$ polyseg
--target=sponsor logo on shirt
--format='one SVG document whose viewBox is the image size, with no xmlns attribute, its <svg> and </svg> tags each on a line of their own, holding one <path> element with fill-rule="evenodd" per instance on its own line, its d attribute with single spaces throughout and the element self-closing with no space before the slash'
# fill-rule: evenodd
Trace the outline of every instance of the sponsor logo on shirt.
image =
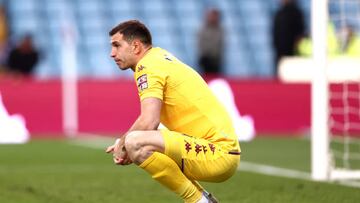
<svg viewBox="0 0 360 203">
<path fill-rule="evenodd" d="M 140 76 L 137 78 L 137 84 L 140 91 L 144 91 L 143 90 L 148 88 L 147 75 L 148 74 L 144 74 Z"/>
<path fill-rule="evenodd" d="M 170 56 L 169 56 L 165 54 L 164 56 L 166 60 L 171 61 L 173 61 Z"/>
<path fill-rule="evenodd" d="M 137 72 L 143 71 L 141 70 L 145 69 L 145 66 L 141 65 L 139 67 L 138 65 Z"/>
</svg>

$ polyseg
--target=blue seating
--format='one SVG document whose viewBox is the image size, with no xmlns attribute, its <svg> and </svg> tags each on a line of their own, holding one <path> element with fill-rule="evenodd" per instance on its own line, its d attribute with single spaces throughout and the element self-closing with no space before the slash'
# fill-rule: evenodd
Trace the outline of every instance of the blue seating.
<svg viewBox="0 0 360 203">
<path fill-rule="evenodd" d="M 130 12 L 134 11 L 136 6 L 134 5 L 134 1 L 132 0 L 109 0 L 106 2 L 110 4 L 107 6 L 109 6 L 111 10 L 118 12 Z"/>
<path fill-rule="evenodd" d="M 64 23 L 69 23 L 74 26 L 79 38 L 76 43 L 79 75 L 83 77 L 132 77 L 131 72 L 122 73 L 117 70 L 116 66 L 111 60 L 109 53 L 110 49 L 108 30 L 120 22 L 130 19 L 139 19 L 147 24 L 153 35 L 154 45 L 163 47 L 197 70 L 197 33 L 204 21 L 204 11 L 209 7 L 216 7 L 220 9 L 222 17 L 222 21 L 225 31 L 225 53 L 224 70 L 226 74 L 245 77 L 250 76 L 270 76 L 272 71 L 271 25 L 273 12 L 277 9 L 279 4 L 278 0 L 265 1 L 261 0 L 152 0 L 85 0 L 12 0 L 7 3 L 10 20 L 10 28 L 13 34 L 11 38 L 15 40 L 20 36 L 29 32 L 33 34 L 37 45 L 45 53 L 44 60 L 39 66 L 37 73 L 40 77 L 47 77 L 59 76 L 61 72 L 61 57 L 59 53 L 63 42 Z M 310 6 L 308 0 L 302 0 L 298 2 L 305 11 L 308 18 Z"/>
<path fill-rule="evenodd" d="M 152 0 L 150 1 L 146 0 L 142 0 L 141 3 L 141 9 L 145 12 L 151 15 L 155 15 L 159 14 L 156 12 L 167 12 L 169 9 L 171 5 L 165 0 Z"/>
<path fill-rule="evenodd" d="M 77 1 L 70 1 L 73 3 L 74 9 L 80 11 L 78 12 L 84 13 L 91 14 L 99 12 L 104 4 L 104 3 L 101 2 L 97 0 L 88 0 L 84 1 L 79 0 Z"/>
<path fill-rule="evenodd" d="M 27 12 L 31 12 L 35 11 L 39 9 L 39 5 L 40 5 L 38 0 L 28 0 L 24 1 L 22 0 L 10 0 L 12 1 L 7 1 L 7 4 L 8 8 L 7 8 L 10 13 L 18 13 Z"/>
</svg>

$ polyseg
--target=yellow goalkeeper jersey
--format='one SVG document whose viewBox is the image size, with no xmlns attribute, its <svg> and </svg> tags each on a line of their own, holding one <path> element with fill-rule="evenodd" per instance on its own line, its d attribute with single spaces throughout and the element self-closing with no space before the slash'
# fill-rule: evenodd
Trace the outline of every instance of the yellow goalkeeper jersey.
<svg viewBox="0 0 360 203">
<path fill-rule="evenodd" d="M 190 67 L 183 63 L 168 52 L 158 47 L 155 47 L 150 50 L 146 54 L 138 63 L 135 70 L 134 77 L 136 81 L 140 98 L 142 100 L 146 98 L 153 97 L 163 100 L 161 112 L 161 123 L 166 126 L 169 130 L 179 132 L 191 136 L 208 140 L 214 142 L 221 142 L 229 146 L 229 150 L 239 150 L 237 138 L 230 117 L 223 106 L 217 99 L 200 75 Z"/>
</svg>

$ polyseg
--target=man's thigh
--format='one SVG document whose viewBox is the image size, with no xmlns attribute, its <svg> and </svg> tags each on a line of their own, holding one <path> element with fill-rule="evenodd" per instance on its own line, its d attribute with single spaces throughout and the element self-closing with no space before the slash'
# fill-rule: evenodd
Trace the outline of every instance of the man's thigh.
<svg viewBox="0 0 360 203">
<path fill-rule="evenodd" d="M 193 137 L 176 132 L 167 130 L 161 130 L 161 133 L 164 139 L 165 149 L 164 153 L 175 161 L 187 177 L 194 180 L 214 182 L 221 182 L 231 177 L 236 170 L 240 160 L 240 155 L 229 154 L 228 151 L 224 150 L 219 144 L 211 142 L 207 140 Z"/>
</svg>

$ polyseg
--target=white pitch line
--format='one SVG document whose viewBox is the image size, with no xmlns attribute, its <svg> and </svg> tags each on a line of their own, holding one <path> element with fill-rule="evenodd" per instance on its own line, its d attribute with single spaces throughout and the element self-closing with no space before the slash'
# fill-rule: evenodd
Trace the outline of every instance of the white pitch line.
<svg viewBox="0 0 360 203">
<path fill-rule="evenodd" d="M 309 181 L 313 181 L 311 178 L 311 174 L 309 173 L 304 172 L 290 169 L 282 168 L 273 166 L 254 163 L 249 162 L 241 161 L 238 170 L 243 171 L 258 173 L 273 176 L 284 177 L 289 178 L 300 179 Z M 323 183 L 334 184 L 338 184 L 343 186 L 360 188 L 360 182 L 358 181 L 345 180 L 343 181 L 329 182 L 325 182 Z"/>
<path fill-rule="evenodd" d="M 79 146 L 88 148 L 97 149 L 103 149 L 105 150 L 107 146 L 110 146 L 110 143 L 108 142 L 100 141 L 98 142 L 86 140 L 80 141 L 82 140 L 70 140 L 69 142 L 70 144 Z M 109 145 L 106 145 L 107 144 Z"/>
<path fill-rule="evenodd" d="M 277 176 L 284 177 L 302 179 L 307 180 L 311 180 L 311 178 L 310 174 L 305 172 L 289 169 L 282 168 L 273 166 L 260 164 L 243 161 L 240 161 L 240 165 L 238 169 L 242 171 L 254 172 L 273 176 Z"/>
<path fill-rule="evenodd" d="M 94 134 L 86 133 L 77 134 L 80 135 L 73 138 L 69 139 L 69 143 L 75 145 L 89 148 L 96 149 L 102 149 L 104 150 L 109 146 L 115 142 L 116 138 L 108 137 L 103 136 Z"/>
<path fill-rule="evenodd" d="M 353 187 L 360 188 L 360 183 L 359 181 L 355 181 L 348 180 L 344 181 L 336 182 L 336 183 L 344 186 Z"/>
<path fill-rule="evenodd" d="M 300 179 L 308 181 L 313 181 L 311 178 L 311 174 L 306 172 L 290 169 L 273 166 L 243 161 L 241 161 L 238 170 L 240 171 L 244 171 L 262 174 L 273 176 L 289 178 Z M 105 150 L 105 148 L 114 142 L 116 138 L 108 138 L 91 134 L 89 139 L 83 138 L 85 139 L 71 139 L 68 143 L 75 145 L 95 149 L 101 149 Z M 356 181 L 351 181 L 345 180 L 347 181 L 329 182 L 323 182 L 330 184 L 337 184 L 349 187 L 355 187 L 360 188 L 360 182 Z"/>
</svg>

